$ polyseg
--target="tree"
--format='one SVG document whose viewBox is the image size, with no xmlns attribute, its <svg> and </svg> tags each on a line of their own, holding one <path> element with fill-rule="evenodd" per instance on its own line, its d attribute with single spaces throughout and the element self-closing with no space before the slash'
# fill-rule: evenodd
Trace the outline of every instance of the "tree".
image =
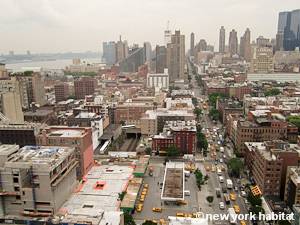
<svg viewBox="0 0 300 225">
<path fill-rule="evenodd" d="M 197 132 L 197 147 L 201 149 L 207 150 L 208 146 L 208 144 L 207 140 L 205 136 L 202 132 Z"/>
<path fill-rule="evenodd" d="M 167 156 L 170 157 L 175 157 L 179 156 L 180 153 L 178 148 L 174 145 L 167 148 Z"/>
<path fill-rule="evenodd" d="M 218 120 L 219 118 L 219 111 L 217 109 L 213 108 L 211 110 L 210 108 L 209 115 L 210 116 L 212 120 Z"/>
<path fill-rule="evenodd" d="M 242 169 L 244 165 L 243 164 L 242 160 L 239 158 L 233 158 L 231 159 L 230 159 L 228 163 L 228 167 L 230 171 L 230 172 L 233 176 L 238 177 L 240 176 L 240 172 Z"/>
<path fill-rule="evenodd" d="M 270 89 L 264 92 L 265 96 L 275 96 L 280 94 L 282 92 L 277 88 L 274 88 Z"/>
<path fill-rule="evenodd" d="M 249 211 L 256 215 L 258 215 L 260 213 L 264 213 L 264 209 L 260 206 L 251 206 Z"/>
<path fill-rule="evenodd" d="M 202 114 L 202 110 L 200 108 L 196 107 L 194 110 L 194 114 L 196 115 L 197 119 L 198 121 L 199 119 Z"/>
<path fill-rule="evenodd" d="M 206 200 L 211 204 L 213 202 L 214 198 L 213 196 L 207 196 Z"/>
<path fill-rule="evenodd" d="M 145 151 L 147 155 L 151 155 L 152 153 L 152 149 L 149 147 L 148 146 L 145 150 Z"/>
<path fill-rule="evenodd" d="M 262 206 L 262 200 L 260 196 L 254 196 L 252 192 L 250 191 L 247 197 L 247 199 L 251 205 L 251 206 L 255 207 L 256 206 Z"/>
<path fill-rule="evenodd" d="M 198 105 L 198 101 L 197 98 L 193 97 L 192 100 L 193 105 L 196 106 Z"/>
<path fill-rule="evenodd" d="M 120 201 L 122 201 L 123 200 L 126 193 L 126 191 L 124 191 L 118 194 Z"/>
<path fill-rule="evenodd" d="M 216 103 L 218 98 L 225 98 L 225 95 L 221 93 L 211 93 L 213 94 L 209 94 L 209 102 L 211 106 L 216 107 Z"/>
<path fill-rule="evenodd" d="M 293 124 L 298 127 L 298 131 L 300 128 L 300 116 L 296 115 L 298 116 L 288 116 L 287 121 Z"/>
<path fill-rule="evenodd" d="M 25 71 L 24 74 L 26 76 L 31 76 L 33 73 L 33 71 Z"/>
<path fill-rule="evenodd" d="M 199 189 L 201 189 L 201 185 L 204 184 L 203 175 L 201 171 L 197 169 L 195 172 L 196 182 Z"/>
<path fill-rule="evenodd" d="M 124 212 L 124 225 L 136 225 L 136 224 L 132 216 L 132 215 L 127 212 Z"/>
</svg>

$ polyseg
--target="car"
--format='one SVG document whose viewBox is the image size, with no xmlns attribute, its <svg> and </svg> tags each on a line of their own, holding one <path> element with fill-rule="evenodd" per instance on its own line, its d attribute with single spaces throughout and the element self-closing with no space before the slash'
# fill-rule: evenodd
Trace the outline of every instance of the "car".
<svg viewBox="0 0 300 225">
<path fill-rule="evenodd" d="M 223 176 L 219 176 L 219 182 L 222 183 L 224 182 L 224 177 Z"/>
<path fill-rule="evenodd" d="M 148 193 L 145 191 L 144 191 L 140 194 L 145 195 Z"/>
<path fill-rule="evenodd" d="M 194 216 L 190 213 L 186 213 L 185 212 L 184 217 L 188 218 L 192 218 Z"/>
<path fill-rule="evenodd" d="M 143 192 L 147 192 L 149 190 L 147 188 L 143 188 Z"/>
<path fill-rule="evenodd" d="M 219 202 L 219 208 L 221 209 L 225 209 L 225 205 L 224 202 Z"/>
<path fill-rule="evenodd" d="M 223 163 L 223 159 L 221 157 L 219 160 L 220 163 Z"/>
<path fill-rule="evenodd" d="M 226 155 L 224 154 L 223 153 L 223 158 L 226 159 Z"/>
<path fill-rule="evenodd" d="M 240 213 L 240 207 L 238 205 L 234 205 L 233 207 L 235 212 L 238 213 Z"/>
<path fill-rule="evenodd" d="M 237 200 L 236 199 L 236 194 L 232 192 L 231 194 L 230 192 L 230 199 L 233 201 Z"/>
<path fill-rule="evenodd" d="M 176 217 L 184 217 L 186 215 L 183 213 L 176 213 Z"/>
<path fill-rule="evenodd" d="M 241 196 L 244 197 L 248 196 L 247 195 L 246 192 L 242 190 L 241 192 Z"/>
<path fill-rule="evenodd" d="M 242 225 L 246 225 L 246 222 L 243 220 L 241 220 L 240 223 Z"/>
<path fill-rule="evenodd" d="M 226 187 L 222 187 L 222 191 L 223 193 L 227 193 L 227 188 Z"/>
<path fill-rule="evenodd" d="M 176 200 L 176 205 L 187 205 L 187 201 L 185 200 L 178 200 L 177 202 Z"/>
<path fill-rule="evenodd" d="M 143 207 L 143 204 L 139 204 L 136 206 L 136 210 L 137 212 L 141 212 Z"/>
<path fill-rule="evenodd" d="M 218 161 L 215 161 L 215 165 L 218 165 Z"/>
<path fill-rule="evenodd" d="M 238 191 L 238 187 L 236 186 L 235 185 L 234 189 L 237 193 Z"/>
<path fill-rule="evenodd" d="M 148 188 L 149 185 L 146 183 L 144 184 L 144 188 Z"/>
<path fill-rule="evenodd" d="M 155 207 L 151 209 L 153 210 L 151 211 L 156 212 L 162 212 L 162 208 Z"/>
</svg>

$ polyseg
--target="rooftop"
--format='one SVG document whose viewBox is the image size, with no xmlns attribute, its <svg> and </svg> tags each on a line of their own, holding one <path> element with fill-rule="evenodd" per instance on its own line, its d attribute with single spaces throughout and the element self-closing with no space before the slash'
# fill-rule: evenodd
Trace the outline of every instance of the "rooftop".
<svg viewBox="0 0 300 225">
<path fill-rule="evenodd" d="M 133 168 L 130 166 L 106 165 L 95 165 L 83 179 L 84 182 L 80 185 L 77 190 L 61 208 L 59 214 L 64 216 L 63 222 L 72 222 L 85 221 L 90 222 L 93 224 L 114 224 L 118 225 L 119 218 L 121 213 L 120 208 L 119 193 L 125 191 L 132 176 Z"/>
<path fill-rule="evenodd" d="M 6 164 L 9 167 L 18 167 L 18 165 L 21 165 L 26 164 L 35 166 L 41 169 L 47 170 L 47 171 L 51 170 L 57 166 L 74 152 L 74 148 L 68 147 L 59 147 L 39 146 L 25 146 L 22 148 L 7 161 Z"/>
<path fill-rule="evenodd" d="M 194 117 L 194 114 L 191 112 L 186 111 L 188 110 L 169 110 L 165 108 L 159 108 L 161 109 L 153 110 L 147 110 L 145 113 L 149 119 L 155 119 L 159 116 L 179 116 L 190 117 Z"/>
<path fill-rule="evenodd" d="M 174 201 L 179 200 L 184 200 L 184 163 L 182 162 L 168 162 L 166 165 L 162 190 L 161 199 L 164 200 Z"/>
</svg>

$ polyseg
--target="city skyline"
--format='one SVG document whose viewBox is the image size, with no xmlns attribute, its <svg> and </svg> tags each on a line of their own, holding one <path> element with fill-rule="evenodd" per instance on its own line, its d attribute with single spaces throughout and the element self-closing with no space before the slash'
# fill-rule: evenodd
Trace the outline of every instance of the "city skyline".
<svg viewBox="0 0 300 225">
<path fill-rule="evenodd" d="M 83 1 L 56 0 L 52 1 L 44 0 L 40 1 L 34 0 L 24 2 L 2 0 L 0 27 L 2 31 L 0 53 L 6 53 L 11 50 L 18 54 L 29 50 L 33 53 L 51 52 L 84 51 L 88 50 L 95 51 L 102 50 L 102 41 L 117 40 L 120 35 L 131 44 L 136 43 L 141 44 L 145 41 L 151 42 L 152 46 L 163 43 L 163 33 L 167 26 L 167 21 L 170 21 L 170 27 L 171 31 L 178 30 L 187 37 L 191 32 L 195 32 L 195 45 L 201 39 L 205 39 L 218 50 L 219 27 L 223 26 L 226 30 L 226 38 L 228 38 L 228 31 L 235 29 L 240 38 L 248 26 L 251 31 L 252 40 L 261 35 L 270 38 L 276 38 L 278 18 L 279 12 L 292 10 L 300 7 L 296 0 L 291 0 L 283 2 L 278 0 L 274 1 L 268 0 L 263 2 L 259 1 L 252 1 L 242 2 L 234 0 L 215 0 L 208 3 L 204 1 L 193 1 L 186 2 L 177 0 L 167 1 L 154 0 L 150 2 L 146 1 L 142 3 L 136 0 L 126 1 L 115 0 L 107 2 L 101 1 L 90 1 L 88 5 Z M 187 38 L 185 45 L 189 46 L 189 38 Z M 140 32 L 136 32 L 138 26 Z M 260 18 L 264 18 L 263 23 Z M 18 39 L 14 37 L 23 37 Z"/>
</svg>

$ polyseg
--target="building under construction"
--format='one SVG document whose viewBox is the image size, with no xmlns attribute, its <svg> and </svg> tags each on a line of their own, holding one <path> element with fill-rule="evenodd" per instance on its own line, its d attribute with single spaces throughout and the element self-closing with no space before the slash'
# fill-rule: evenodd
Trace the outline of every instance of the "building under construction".
<svg viewBox="0 0 300 225">
<path fill-rule="evenodd" d="M 51 216 L 57 212 L 62 205 L 70 196 L 76 185 L 76 167 L 78 163 L 76 160 L 74 148 L 66 147 L 53 147 L 25 146 L 20 149 L 18 145 L 0 145 L 0 215 L 1 219 L 6 218 L 35 217 L 39 218 Z"/>
</svg>

